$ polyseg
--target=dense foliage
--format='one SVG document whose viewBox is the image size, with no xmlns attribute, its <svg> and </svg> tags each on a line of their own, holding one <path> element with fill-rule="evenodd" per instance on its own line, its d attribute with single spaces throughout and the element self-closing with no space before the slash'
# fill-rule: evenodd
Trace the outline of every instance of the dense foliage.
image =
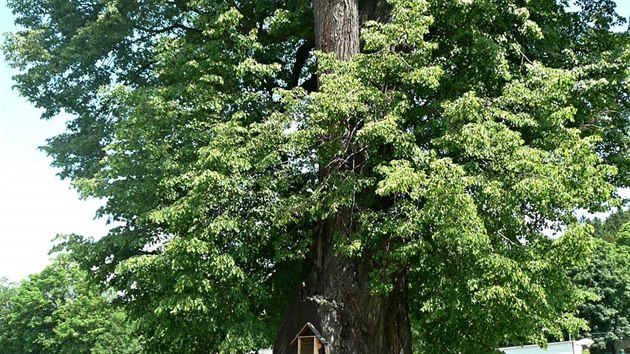
<svg viewBox="0 0 630 354">
<path fill-rule="evenodd" d="M 100 292 L 89 283 L 86 272 L 80 269 L 77 264 L 69 259 L 68 253 L 56 255 L 53 262 L 42 271 L 17 284 L 11 284 L 4 281 L 0 286 L 0 354 L 25 354 L 29 353 L 48 354 L 64 354 L 68 353 L 87 354 L 135 354 L 142 351 L 141 341 L 133 332 L 134 326 L 128 320 L 123 311 L 112 306 L 111 302 L 112 296 Z"/>
<path fill-rule="evenodd" d="M 334 252 L 374 267 L 369 284 L 377 297 L 389 291 L 396 276 L 404 274 L 416 352 L 487 352 L 499 344 L 541 340 L 580 328 L 582 322 L 571 314 L 582 300 L 582 292 L 574 290 L 563 268 L 583 259 L 589 247 L 588 226 L 573 227 L 576 207 L 602 211 L 615 203 L 614 190 L 630 183 L 628 101 L 630 53 L 628 33 L 611 33 L 611 27 L 622 23 L 611 0 L 579 0 L 582 11 L 568 13 L 566 0 L 422 0 L 360 1 L 362 33 L 361 53 L 346 63 L 314 51 L 312 6 L 308 1 L 152 0 L 9 0 L 23 30 L 9 36 L 4 46 L 8 60 L 22 72 L 14 78 L 18 89 L 51 117 L 63 110 L 75 115 L 65 133 L 51 139 L 46 147 L 62 177 L 71 179 L 81 194 L 107 200 L 100 213 L 119 225 L 106 237 L 81 250 L 84 264 L 117 293 L 145 334 L 149 352 L 237 352 L 270 345 L 290 293 L 308 273 L 318 228 L 342 210 L 351 216 L 337 229 Z M 551 240 L 542 231 L 568 229 L 562 238 Z M 385 16 L 371 16 L 373 8 L 387 9 Z"/>
</svg>

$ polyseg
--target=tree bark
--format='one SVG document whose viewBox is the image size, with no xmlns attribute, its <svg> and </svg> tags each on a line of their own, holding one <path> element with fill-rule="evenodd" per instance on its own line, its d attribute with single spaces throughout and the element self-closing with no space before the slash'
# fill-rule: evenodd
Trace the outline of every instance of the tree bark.
<svg viewBox="0 0 630 354">
<path fill-rule="evenodd" d="M 338 59 L 346 61 L 350 59 L 359 52 L 359 7 L 358 0 L 313 0 L 314 25 L 316 42 L 316 49 L 328 53 L 335 53 Z"/>
<path fill-rule="evenodd" d="M 276 354 L 297 353 L 297 347 L 290 346 L 291 341 L 306 322 L 310 322 L 320 330 L 327 343 L 319 353 L 334 354 L 380 354 L 384 353 L 411 354 L 411 333 L 408 311 L 406 274 L 402 271 L 393 279 L 394 289 L 387 295 L 375 296 L 370 293 L 370 276 L 375 267 L 373 260 L 368 256 L 353 258 L 340 255 L 334 251 L 334 241 L 350 236 L 354 230 L 351 209 L 345 207 L 319 225 L 311 252 L 312 272 L 294 294 L 287 311 L 274 348 Z M 361 19 L 374 18 L 383 19 L 385 6 L 381 6 L 384 1 L 374 0 L 365 1 L 368 11 L 378 11 L 378 14 L 359 14 L 359 0 L 313 0 L 313 6 L 315 25 L 316 49 L 329 53 L 333 53 L 341 60 L 349 60 L 360 51 L 359 26 Z M 322 170 L 319 174 L 323 181 L 331 171 Z"/>
</svg>

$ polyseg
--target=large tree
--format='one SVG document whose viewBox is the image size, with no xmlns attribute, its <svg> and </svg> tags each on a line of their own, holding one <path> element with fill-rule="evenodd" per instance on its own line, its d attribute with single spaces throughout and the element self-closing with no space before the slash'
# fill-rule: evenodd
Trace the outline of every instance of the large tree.
<svg viewBox="0 0 630 354">
<path fill-rule="evenodd" d="M 571 315 L 582 295 L 573 289 L 563 268 L 582 258 L 588 247 L 588 227 L 573 227 L 575 208 L 602 210 L 614 204 L 614 188 L 629 185 L 628 83 L 630 55 L 628 34 L 610 31 L 621 22 L 611 0 L 575 0 L 581 11 L 568 12 L 568 1 L 542 0 L 272 0 L 141 0 L 10 0 L 22 30 L 8 37 L 5 48 L 8 60 L 22 72 L 14 77 L 18 89 L 51 117 L 63 110 L 73 115 L 66 133 L 50 139 L 45 149 L 82 194 L 107 200 L 100 212 L 117 225 L 107 236 L 81 250 L 82 258 L 101 280 L 119 290 L 120 299 L 145 330 L 150 352 L 238 352 L 268 345 L 277 332 L 276 352 L 291 352 L 288 342 L 305 320 L 315 323 L 326 338 L 328 353 L 412 352 L 489 352 L 499 344 L 537 340 L 575 330 L 582 323 Z M 543 230 L 567 230 L 557 241 L 546 237 Z"/>
</svg>

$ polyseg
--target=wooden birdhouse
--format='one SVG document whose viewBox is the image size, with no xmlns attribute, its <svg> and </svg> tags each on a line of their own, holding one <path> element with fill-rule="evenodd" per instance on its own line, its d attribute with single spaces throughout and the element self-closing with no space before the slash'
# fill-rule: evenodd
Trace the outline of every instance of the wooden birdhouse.
<svg viewBox="0 0 630 354">
<path fill-rule="evenodd" d="M 297 346 L 297 354 L 326 354 L 325 345 L 327 345 L 326 341 L 318 330 L 308 321 L 302 328 L 291 342 L 291 346 Z"/>
</svg>

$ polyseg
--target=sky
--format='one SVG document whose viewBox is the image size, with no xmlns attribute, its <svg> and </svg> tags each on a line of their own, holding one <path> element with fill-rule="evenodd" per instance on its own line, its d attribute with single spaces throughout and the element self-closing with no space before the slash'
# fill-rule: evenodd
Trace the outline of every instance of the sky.
<svg viewBox="0 0 630 354">
<path fill-rule="evenodd" d="M 41 271 L 49 261 L 48 251 L 52 245 L 51 240 L 55 235 L 63 233 L 74 233 L 97 238 L 107 234 L 108 227 L 104 220 L 95 220 L 94 215 L 101 202 L 97 200 L 80 200 L 75 191 L 71 189 L 69 182 L 60 180 L 56 175 L 56 170 L 50 166 L 51 159 L 37 148 L 45 144 L 45 140 L 64 131 L 67 117 L 61 116 L 49 121 L 39 120 L 41 112 L 12 89 L 11 76 L 17 73 L 8 67 L 0 52 L 0 278 L 5 277 L 12 281 L 18 281 L 25 278 L 30 274 Z M 5 7 L 5 0 L 0 0 L 0 33 L 14 31 L 12 13 Z M 630 0 L 617 0 L 618 12 L 627 18 L 630 17 Z"/>
<path fill-rule="evenodd" d="M 0 53 L 0 278 L 5 277 L 12 281 L 18 281 L 33 273 L 41 271 L 49 261 L 48 253 L 52 238 L 61 233 L 74 233 L 86 236 L 99 237 L 105 235 L 108 229 L 104 220 L 94 220 L 95 211 L 101 204 L 96 200 L 81 201 L 75 191 L 71 190 L 69 182 L 60 180 L 56 175 L 56 170 L 50 167 L 51 159 L 37 148 L 45 144 L 45 140 L 64 131 L 66 119 L 62 116 L 46 121 L 39 119 L 41 112 L 12 89 L 11 76 L 16 73 L 5 62 L 4 57 Z M 0 34 L 14 30 L 12 14 L 5 6 L 5 0 L 0 0 Z"/>
</svg>

